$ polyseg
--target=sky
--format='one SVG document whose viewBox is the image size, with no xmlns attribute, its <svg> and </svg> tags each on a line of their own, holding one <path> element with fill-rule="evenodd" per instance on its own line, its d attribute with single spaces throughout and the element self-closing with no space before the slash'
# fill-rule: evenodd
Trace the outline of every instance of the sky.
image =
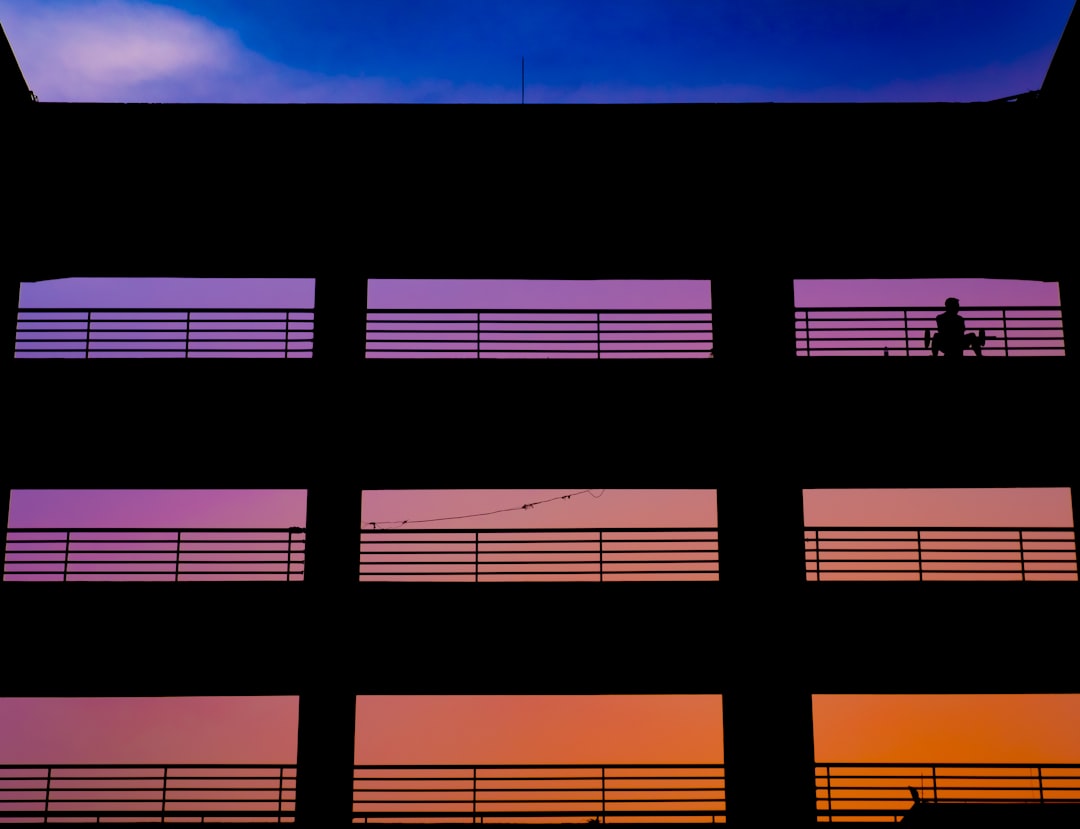
<svg viewBox="0 0 1080 829">
<path fill-rule="evenodd" d="M 665 695 L 649 697 L 367 697 L 357 700 L 356 760 L 360 763 L 637 762 L 723 762 L 721 697 Z M 297 703 L 295 697 L 0 700 L 0 763 L 88 762 L 291 762 L 295 757 Z M 816 756 L 822 762 L 1080 762 L 1080 697 L 1039 695 L 959 697 L 816 696 L 814 702 Z M 383 526 L 468 527 L 711 526 L 717 519 L 714 491 L 622 491 L 571 487 L 563 490 L 367 492 L 362 503 L 362 523 Z M 287 527 L 306 523 L 303 491 L 105 491 L 15 490 L 10 500 L 9 527 Z M 804 493 L 805 521 L 811 525 L 1073 525 L 1068 489 L 987 491 L 813 490 Z M 710 308 L 708 282 L 621 282 L 532 285 L 527 293 L 520 282 L 371 281 L 369 303 L 374 307 L 590 307 L 594 306 Z M 21 304 L 42 307 L 194 306 L 311 307 L 312 280 L 74 280 L 24 284 Z M 938 307 L 948 294 L 960 297 L 964 305 L 1057 305 L 1057 284 L 1003 280 L 877 280 L 793 281 L 794 306 L 894 305 Z"/>
<path fill-rule="evenodd" d="M 723 701 L 719 695 L 669 695 L 608 696 L 374 696 L 357 698 L 356 763 L 388 764 L 603 763 L 723 763 Z M 0 763 L 213 762 L 295 762 L 297 711 L 296 697 L 179 697 L 175 698 L 0 699 Z M 858 696 L 820 695 L 814 698 L 816 756 L 820 762 L 1080 762 L 1080 697 L 1047 695 Z M 716 526 L 718 494 L 711 490 L 369 490 L 362 495 L 362 524 L 490 529 L 616 526 Z M 115 526 L 278 527 L 305 524 L 305 496 L 302 490 L 14 490 L 9 503 L 9 527 Z M 1069 490 L 805 490 L 803 515 L 807 524 L 1000 526 L 1015 523 L 1072 526 L 1071 498 Z"/>
<path fill-rule="evenodd" d="M 442 310 L 659 311 L 647 324 L 653 333 L 632 335 L 641 342 L 635 346 L 623 334 L 605 335 L 604 356 L 659 356 L 697 358 L 713 355 L 710 330 L 713 299 L 709 280 L 523 280 L 433 279 L 369 279 L 369 357 L 475 357 L 475 318 L 433 313 L 422 323 L 414 312 L 406 317 L 389 312 L 413 309 Z M 958 297 L 969 329 L 987 331 L 986 356 L 1034 356 L 1063 354 L 1059 311 L 1010 310 L 1003 319 L 1001 307 L 1059 306 L 1058 283 L 1017 279 L 948 278 L 792 280 L 794 308 L 894 307 L 896 311 L 870 312 L 800 311 L 796 314 L 799 355 L 881 355 L 886 347 L 896 356 L 906 351 L 929 357 L 922 335 L 949 296 Z M 292 311 L 290 356 L 310 356 L 310 316 L 304 313 L 315 302 L 313 278 L 166 278 L 74 277 L 22 284 L 19 306 L 24 309 L 221 309 L 269 309 L 262 316 Z M 568 314 L 555 318 L 559 329 L 575 329 L 571 333 L 539 334 L 530 329 L 530 317 L 520 315 L 516 323 L 498 322 L 494 327 L 511 333 L 488 335 L 486 357 L 529 356 L 527 339 L 559 340 L 547 351 L 532 350 L 532 355 L 595 357 L 595 318 Z M 66 357 L 84 357 L 84 314 L 63 315 L 64 322 L 35 323 L 37 333 L 31 332 L 30 314 L 24 314 L 24 338 L 68 338 L 58 344 L 25 343 L 19 356 L 34 356 L 31 349 L 66 348 Z M 259 350 L 243 356 L 282 356 L 284 321 L 244 324 L 274 329 L 262 343 L 238 346 Z M 202 348 L 233 349 L 222 337 L 242 336 L 205 330 L 230 324 L 202 321 Z M 95 324 L 97 344 L 114 349 L 139 348 L 103 340 L 131 335 L 104 331 L 105 322 Z M 636 315 L 608 315 L 614 328 L 627 328 Z M 441 338 L 420 331 L 424 325 L 442 332 L 454 326 L 458 332 Z M 174 342 L 153 347 L 174 349 L 166 356 L 183 357 L 183 349 Z M 924 309 L 910 315 L 906 340 L 903 334 L 903 309 Z M 133 356 L 135 352 L 98 351 L 95 356 Z M 59 326 L 76 329 L 68 333 L 40 333 Z M 401 344 L 402 327 L 416 343 Z M 229 352 L 205 351 L 202 356 L 229 356 Z M 174 320 L 170 337 L 183 339 Z"/>
<path fill-rule="evenodd" d="M 425 0 L 404 4 L 388 0 L 175 0 L 169 3 L 140 0 L 0 0 L 0 18 L 28 84 L 41 101 L 139 102 L 336 103 L 548 103 L 981 101 L 1039 89 L 1074 2 L 1069 0 L 767 0 L 526 0 L 509 4 L 486 0 Z"/>
</svg>

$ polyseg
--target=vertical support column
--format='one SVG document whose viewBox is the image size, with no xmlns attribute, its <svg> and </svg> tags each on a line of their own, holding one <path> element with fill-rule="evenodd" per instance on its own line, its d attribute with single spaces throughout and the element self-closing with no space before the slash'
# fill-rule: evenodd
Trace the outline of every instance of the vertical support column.
<svg viewBox="0 0 1080 829">
<path fill-rule="evenodd" d="M 813 624 L 813 610 L 806 581 L 801 489 L 791 483 L 790 472 L 775 480 L 740 469 L 730 470 L 735 486 L 718 492 L 718 513 L 724 541 L 721 557 L 722 618 L 719 638 L 722 644 L 724 732 L 728 820 L 734 829 L 808 826 L 814 822 L 816 809 L 811 677 L 814 659 L 806 630 Z"/>
<path fill-rule="evenodd" d="M 809 828 L 816 822 L 812 696 L 795 675 L 788 676 L 789 684 L 780 685 L 778 672 L 770 671 L 772 683 L 726 691 L 723 696 L 724 720 L 724 748 L 728 823 L 735 829 Z M 761 653 L 762 661 L 771 661 L 772 654 Z"/>
<path fill-rule="evenodd" d="M 1074 361 L 1080 360 L 1080 288 L 1065 278 L 1058 282 L 1059 288 L 1060 302 L 1062 310 L 1062 323 L 1065 354 Z"/>
<path fill-rule="evenodd" d="M 315 278 L 313 357 L 326 367 L 332 364 L 339 369 L 354 365 L 364 357 L 368 279 L 347 274 L 338 273 L 331 275 L 322 275 Z"/>
<path fill-rule="evenodd" d="M 0 529 L 0 590 L 2 590 L 5 582 L 6 562 L 7 529 L 10 523 L 10 498 L 11 494 L 10 483 L 5 477 L 0 478 L 0 499 L 2 499 L 2 508 L 0 508 L 0 517 L 4 523 Z"/>
<path fill-rule="evenodd" d="M 711 288 L 715 357 L 726 362 L 725 368 L 742 369 L 764 373 L 775 370 L 794 359 L 796 344 L 794 317 L 794 280 L 781 278 L 774 273 L 744 273 L 735 278 L 731 275 L 711 279 Z"/>
<path fill-rule="evenodd" d="M 367 280 L 338 274 L 316 277 L 315 288 L 311 402 L 320 415 L 312 421 L 316 431 L 310 437 L 311 464 L 309 468 L 303 614 L 307 644 L 300 658 L 301 681 L 297 753 L 297 824 L 302 829 L 347 829 L 352 815 L 356 683 L 352 680 L 354 667 L 347 644 L 356 638 L 352 623 L 358 576 L 361 498 L 360 469 L 354 448 L 359 446 L 360 417 L 355 416 L 355 388 L 360 384 L 359 369 L 362 361 Z"/>
<path fill-rule="evenodd" d="M 715 460 L 724 477 L 718 484 L 717 511 L 722 540 L 720 570 L 724 732 L 728 819 L 733 829 L 808 826 L 816 820 L 812 700 L 809 681 L 812 656 L 806 649 L 806 633 L 812 613 L 805 575 L 802 494 L 797 458 L 799 430 L 784 423 L 800 409 L 799 362 L 795 354 L 794 283 L 766 273 L 740 285 L 713 282 L 714 312 L 720 323 L 717 329 L 720 399 L 727 401 L 723 430 L 743 449 Z"/>
<path fill-rule="evenodd" d="M 3 382 L 7 383 L 9 374 L 8 367 L 14 358 L 19 303 L 21 284 L 8 273 L 2 277 L 3 283 L 0 287 L 0 317 L 2 321 L 0 325 L 0 362 Z"/>
<path fill-rule="evenodd" d="M 0 386 L 10 397 L 15 398 L 14 391 L 10 386 L 14 381 L 14 353 L 20 291 L 20 284 L 9 272 L 0 278 L 0 337 Z M 11 469 L 14 458 L 9 455 L 0 474 L 0 516 L 3 520 L 3 525 L 0 529 L 0 586 L 2 586 L 6 560 L 5 556 L 9 518 L 11 479 Z M 5 452 L 11 453 L 18 438 L 14 430 L 8 430 L 5 436 L 7 443 Z"/>
<path fill-rule="evenodd" d="M 302 675 L 300 695 L 297 755 L 297 822 L 300 827 L 346 827 L 351 823 L 354 755 L 355 703 L 354 665 L 348 643 L 355 640 L 356 632 L 352 626 L 359 556 L 361 490 L 347 482 L 357 476 L 357 470 L 341 470 L 326 462 L 327 475 L 308 490 L 303 616 L 307 645 L 298 662 Z"/>
</svg>

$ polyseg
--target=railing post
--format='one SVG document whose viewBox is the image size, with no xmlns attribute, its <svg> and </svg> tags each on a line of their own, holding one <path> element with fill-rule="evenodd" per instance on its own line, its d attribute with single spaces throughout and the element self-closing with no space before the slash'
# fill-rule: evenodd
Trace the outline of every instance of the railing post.
<svg viewBox="0 0 1080 829">
<path fill-rule="evenodd" d="M 1024 550 L 1023 529 L 1018 529 L 1019 554 L 1020 564 L 1021 581 L 1026 581 L 1026 566 Z"/>
<path fill-rule="evenodd" d="M 293 581 L 292 563 L 293 549 L 293 534 L 302 530 L 298 527 L 289 527 L 287 533 L 287 551 L 286 574 L 286 581 Z"/>
<path fill-rule="evenodd" d="M 85 358 L 90 359 L 91 324 L 92 310 L 87 310 L 86 315 L 86 329 L 85 352 Z"/>
<path fill-rule="evenodd" d="M 1044 784 L 1042 770 L 1042 766 L 1037 766 L 1038 792 L 1040 804 L 1044 803 Z"/>
<path fill-rule="evenodd" d="M 603 582 L 604 571 L 603 556 L 603 530 L 598 531 L 598 541 L 599 547 L 598 551 L 599 557 L 599 580 Z"/>
<path fill-rule="evenodd" d="M 931 767 L 932 784 L 932 788 L 933 802 L 937 803 L 938 799 L 938 784 L 937 780 L 936 765 Z"/>
<path fill-rule="evenodd" d="M 163 823 L 165 820 L 167 809 L 167 796 L 168 774 L 168 767 L 163 765 L 162 780 L 161 811 Z"/>
<path fill-rule="evenodd" d="M 476 358 L 481 359 L 481 312 L 477 310 L 476 315 Z"/>
<path fill-rule="evenodd" d="M 283 821 L 284 804 L 284 791 L 285 767 L 281 766 L 279 769 L 279 781 L 277 807 L 277 822 L 280 823 Z"/>
<path fill-rule="evenodd" d="M 299 679 L 299 711 L 297 737 L 296 816 L 297 829 L 319 829 L 350 824 L 354 806 L 354 737 L 356 729 L 356 692 L 351 680 L 350 668 L 339 661 L 323 659 L 321 642 L 340 641 L 354 633 L 354 621 L 351 617 L 359 575 L 361 488 L 341 480 L 334 459 L 335 445 L 314 443 L 315 455 L 325 459 L 312 465 L 307 496 L 304 583 L 304 599 L 297 611 L 306 615 L 302 652 L 295 670 Z"/>
<path fill-rule="evenodd" d="M 820 547 L 820 529 L 814 529 L 815 555 L 815 567 L 816 579 L 819 583 L 821 580 L 821 570 Z"/>
<path fill-rule="evenodd" d="M 601 315 L 598 310 L 595 314 L 596 335 L 597 355 L 597 359 L 602 358 L 602 346 L 601 323 Z"/>
<path fill-rule="evenodd" d="M 179 582 L 180 564 L 182 541 L 182 530 L 178 529 L 176 532 L 176 554 L 174 564 L 174 581 Z"/>
<path fill-rule="evenodd" d="M 477 803 L 477 768 L 473 766 L 472 773 L 473 771 L 472 780 L 472 822 L 476 823 L 478 818 Z"/>
<path fill-rule="evenodd" d="M 190 335 L 191 331 L 190 327 L 191 319 L 191 310 L 187 310 L 185 316 L 185 327 L 184 350 L 184 356 L 186 360 L 189 356 L 190 350 Z"/>
<path fill-rule="evenodd" d="M 479 566 L 480 544 L 480 531 L 476 530 L 474 533 L 474 583 L 479 583 Z"/>
<path fill-rule="evenodd" d="M 46 776 L 44 798 L 44 815 L 47 821 L 47 819 L 51 797 L 51 778 L 52 766 L 46 768 Z"/>
<path fill-rule="evenodd" d="M 601 817 L 600 822 L 606 824 L 606 767 L 601 767 Z"/>
<path fill-rule="evenodd" d="M 1008 335 L 1007 326 L 1007 314 L 1006 309 L 1003 308 L 1001 312 L 1002 320 L 1002 339 L 1004 351 L 1004 357 L 1009 355 Z"/>
<path fill-rule="evenodd" d="M 828 818 L 828 822 L 832 823 L 833 819 L 832 810 L 833 806 L 832 802 L 831 779 L 831 766 L 826 765 L 826 795 L 827 809 L 829 813 Z"/>
<path fill-rule="evenodd" d="M 69 560 L 71 537 L 71 530 L 65 530 L 65 544 L 63 570 L 63 580 L 65 583 L 68 579 Z"/>
<path fill-rule="evenodd" d="M 910 336 L 908 314 L 906 307 L 903 311 L 904 339 L 905 347 L 905 356 L 910 356 Z"/>
<path fill-rule="evenodd" d="M 917 555 L 918 581 L 923 582 L 923 563 L 921 543 L 921 529 L 916 529 Z"/>
</svg>

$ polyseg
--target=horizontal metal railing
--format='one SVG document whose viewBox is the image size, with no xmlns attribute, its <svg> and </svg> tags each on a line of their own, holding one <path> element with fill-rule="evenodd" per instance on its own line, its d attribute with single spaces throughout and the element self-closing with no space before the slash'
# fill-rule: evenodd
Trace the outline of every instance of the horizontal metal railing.
<svg viewBox="0 0 1080 829">
<path fill-rule="evenodd" d="M 174 357 L 181 358 L 233 357 L 311 357 L 315 313 L 310 309 L 237 309 L 19 308 L 17 319 L 15 357 L 20 358 L 44 358 Z"/>
<path fill-rule="evenodd" d="M 354 771 L 353 822 L 416 820 L 514 821 L 536 819 L 611 822 L 643 822 L 676 819 L 724 822 L 726 811 L 724 766 L 720 764 L 656 765 L 617 764 L 609 765 L 444 765 L 422 766 L 386 765 L 357 765 Z"/>
<path fill-rule="evenodd" d="M 3 558 L 3 580 L 8 581 L 298 581 L 303 580 L 306 539 L 304 527 L 283 528 L 8 528 Z"/>
<path fill-rule="evenodd" d="M 813 581 L 841 580 L 978 581 L 1076 581 L 1078 577 L 1075 530 L 1071 527 L 1000 528 L 972 527 L 818 527 L 804 527 L 807 580 Z"/>
<path fill-rule="evenodd" d="M 915 804 L 913 792 L 923 801 L 935 803 L 1044 803 L 1080 803 L 1080 764 L 903 763 L 818 763 L 816 768 L 817 812 L 819 822 L 838 822 L 856 820 L 896 822 Z"/>
<path fill-rule="evenodd" d="M 366 356 L 370 358 L 678 358 L 709 358 L 713 350 L 712 312 L 708 310 L 521 310 L 487 309 L 455 310 L 409 309 L 367 309 Z"/>
<path fill-rule="evenodd" d="M 106 764 L 84 765 L 57 764 L 53 765 L 0 765 L 0 823 L 103 822 L 163 823 L 183 820 L 203 822 L 293 822 L 295 817 L 296 765 L 150 764 Z"/>
<path fill-rule="evenodd" d="M 362 530 L 359 570 L 360 581 L 661 581 L 718 580 L 718 528 L 624 528 L 468 530 L 377 529 Z"/>
<path fill-rule="evenodd" d="M 879 307 L 803 307 L 795 309 L 796 353 L 800 356 L 931 356 L 931 351 L 924 342 L 926 332 L 933 334 L 936 329 L 936 316 L 944 310 L 940 307 Z M 1064 356 L 1064 339 L 1062 315 L 1060 306 L 973 306 L 960 309 L 968 332 L 985 331 L 987 338 L 982 350 L 983 356 Z M 974 352 L 967 350 L 964 355 L 972 356 Z"/>
</svg>

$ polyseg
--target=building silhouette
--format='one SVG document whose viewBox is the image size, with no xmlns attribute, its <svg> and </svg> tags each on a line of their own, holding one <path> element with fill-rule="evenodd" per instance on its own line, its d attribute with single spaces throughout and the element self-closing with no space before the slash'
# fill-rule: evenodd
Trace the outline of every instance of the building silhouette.
<svg viewBox="0 0 1080 829">
<path fill-rule="evenodd" d="M 1072 654 L 1080 628 L 1078 582 L 808 582 L 801 495 L 809 488 L 1077 486 L 1075 410 L 1078 306 L 1075 240 L 1077 58 L 1075 12 L 1042 89 L 1011 100 L 967 104 L 486 106 L 49 104 L 34 101 L 9 50 L 0 50 L 5 130 L 4 309 L 4 488 L 298 488 L 308 490 L 306 562 L 302 583 L 68 584 L 0 582 L 0 618 L 6 638 L 0 696 L 298 695 L 300 704 L 295 819 L 301 826 L 336 827 L 352 820 L 354 706 L 357 694 L 482 694 L 703 693 L 723 695 L 726 821 L 737 827 L 806 826 L 818 820 L 811 697 L 831 693 L 1080 693 Z M 711 582 L 442 584 L 357 582 L 362 490 L 594 486 L 717 489 L 720 579 Z M 712 283 L 714 360 L 373 360 L 363 358 L 368 278 L 705 279 Z M 314 277 L 314 348 L 311 360 L 14 360 L 20 284 L 69 276 Z M 791 312 L 796 278 L 1011 277 L 1060 282 L 1065 357 L 973 361 L 798 358 Z M 953 394 L 980 414 L 951 421 L 927 416 L 933 401 Z M 478 638 L 490 630 L 512 631 L 516 649 L 495 662 Z M 133 624 L 158 645 L 144 649 L 99 645 Z M 926 629 L 964 645 L 960 651 L 910 647 Z M 248 629 L 274 629 L 237 649 L 235 633 Z M 605 638 L 614 621 L 629 634 Z M 54 632 L 78 624 L 78 639 Z"/>
</svg>

